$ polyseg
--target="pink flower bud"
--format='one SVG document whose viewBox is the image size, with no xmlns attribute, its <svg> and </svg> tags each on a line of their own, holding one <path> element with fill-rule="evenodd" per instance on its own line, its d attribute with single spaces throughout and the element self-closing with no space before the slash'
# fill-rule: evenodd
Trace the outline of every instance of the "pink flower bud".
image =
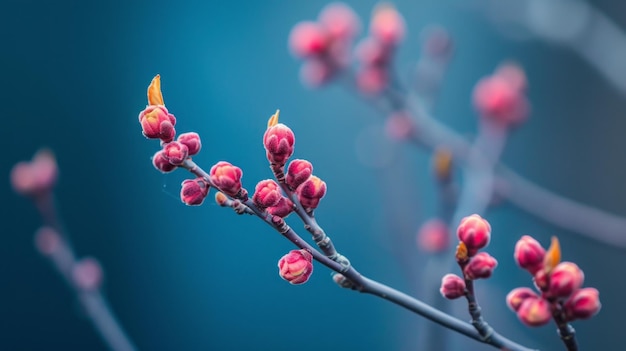
<svg viewBox="0 0 626 351">
<path fill-rule="evenodd" d="M 37 152 L 33 157 L 32 161 L 28 162 L 19 162 L 12 168 L 10 176 L 11 184 L 14 190 L 21 195 L 36 196 L 51 191 L 56 182 L 58 174 L 58 168 L 55 157 L 51 151 L 43 149 Z"/>
<path fill-rule="evenodd" d="M 312 58 L 304 62 L 300 70 L 300 78 L 303 84 L 311 88 L 317 88 L 329 82 L 333 75 L 334 71 L 328 62 L 320 59 Z"/>
<path fill-rule="evenodd" d="M 493 270 L 497 267 L 497 260 L 486 252 L 480 252 L 471 258 L 469 262 L 464 268 L 464 273 L 467 278 L 472 280 L 477 279 L 484 279 L 489 278 L 492 274 Z"/>
<path fill-rule="evenodd" d="M 568 297 L 582 286 L 584 279 L 584 273 L 577 265 L 571 262 L 561 262 L 553 269 L 550 275 L 548 293 L 550 296 L 559 297 Z"/>
<path fill-rule="evenodd" d="M 72 277 L 74 284 L 81 289 L 86 290 L 96 290 L 100 288 L 103 278 L 103 272 L 100 263 L 96 259 L 87 257 L 77 262 L 72 269 Z"/>
<path fill-rule="evenodd" d="M 356 74 L 356 82 L 358 90 L 367 95 L 375 95 L 380 93 L 387 86 L 388 80 L 388 73 L 386 69 L 381 67 L 375 66 L 364 66 L 359 69 Z"/>
<path fill-rule="evenodd" d="M 332 40 L 346 41 L 351 39 L 360 31 L 360 21 L 358 17 L 350 7 L 342 3 L 332 3 L 325 6 L 320 13 L 318 18 L 320 23 L 326 30 Z"/>
<path fill-rule="evenodd" d="M 281 191 L 278 184 L 274 180 L 269 179 L 263 180 L 257 183 L 254 194 L 252 198 L 256 206 L 260 208 L 265 208 L 269 207 L 276 206 L 282 197 Z"/>
<path fill-rule="evenodd" d="M 296 192 L 299 200 L 303 207 L 308 211 L 315 209 L 318 205 L 321 198 L 325 195 L 326 191 L 326 184 L 321 179 L 316 176 L 311 176 L 310 178 L 298 187 Z"/>
<path fill-rule="evenodd" d="M 329 43 L 328 36 L 324 28 L 319 23 L 308 21 L 304 21 L 297 24 L 291 31 L 289 38 L 289 47 L 294 55 L 301 58 L 305 58 L 322 54 L 328 49 Z"/>
<path fill-rule="evenodd" d="M 360 41 L 355 49 L 355 54 L 356 58 L 362 65 L 369 66 L 380 66 L 388 64 L 391 59 L 392 53 L 392 49 L 388 46 L 383 45 L 380 41 L 373 37 L 367 37 Z"/>
<path fill-rule="evenodd" d="M 179 135 L 177 139 L 178 142 L 188 147 L 188 155 L 191 156 L 196 155 L 200 151 L 201 147 L 201 142 L 200 138 L 198 134 L 193 132 L 184 133 Z"/>
<path fill-rule="evenodd" d="M 294 205 L 292 201 L 287 198 L 283 197 L 282 196 L 278 203 L 274 206 L 268 208 L 267 210 L 271 215 L 276 216 L 283 218 L 287 217 L 294 209 Z"/>
<path fill-rule="evenodd" d="M 504 125 L 515 125 L 524 121 L 527 117 L 529 108 L 528 103 L 525 97 L 515 84 L 507 77 L 503 77 L 496 75 L 482 78 L 476 85 L 473 94 L 473 102 L 480 115 L 491 120 Z"/>
<path fill-rule="evenodd" d="M 465 287 L 466 289 L 465 281 L 460 277 L 454 274 L 447 274 L 442 278 L 442 282 L 440 292 L 445 298 L 450 299 L 456 299 L 465 295 Z"/>
<path fill-rule="evenodd" d="M 265 133 L 263 139 L 264 146 L 266 150 L 268 160 L 273 164 L 284 165 L 289 157 L 293 154 L 294 150 L 295 136 L 291 129 L 282 123 L 279 123 L 268 128 Z"/>
<path fill-rule="evenodd" d="M 400 13 L 391 5 L 386 3 L 383 3 L 375 8 L 373 14 L 370 24 L 370 33 L 386 45 L 391 46 L 395 46 L 403 39 L 405 32 L 405 24 L 404 19 Z"/>
<path fill-rule="evenodd" d="M 385 121 L 385 129 L 386 135 L 390 138 L 394 140 L 405 140 L 410 138 L 415 131 L 415 126 L 413 121 L 408 113 L 404 111 L 396 112 L 388 116 Z"/>
<path fill-rule="evenodd" d="M 521 287 L 512 290 L 506 297 L 506 302 L 510 309 L 516 312 L 518 311 L 523 301 L 529 298 L 540 298 L 532 289 L 525 287 Z"/>
<path fill-rule="evenodd" d="M 286 183 L 291 189 L 295 189 L 311 177 L 313 169 L 312 165 L 309 161 L 300 159 L 296 159 L 291 161 L 288 168 L 288 172 L 286 176 Z"/>
<path fill-rule="evenodd" d="M 569 320 L 580 319 L 587 319 L 598 313 L 601 308 L 601 304 L 599 298 L 599 291 L 594 288 L 583 288 L 575 291 L 565 303 L 564 306 L 565 311 Z"/>
<path fill-rule="evenodd" d="M 473 215 L 463 218 L 460 223 L 457 229 L 457 235 L 460 241 L 462 241 L 466 246 L 469 252 L 469 256 L 473 256 L 476 251 L 488 245 L 490 241 L 491 229 L 489 222 L 481 217 L 477 214 L 473 214 Z"/>
<path fill-rule="evenodd" d="M 188 155 L 188 149 L 186 145 L 181 143 L 177 141 L 173 141 L 164 145 L 163 149 L 164 153 L 163 154 L 166 159 L 173 165 L 182 165 L 185 160 L 187 159 Z"/>
<path fill-rule="evenodd" d="M 241 180 L 242 174 L 242 170 L 238 167 L 234 166 L 226 161 L 220 161 L 210 169 L 210 179 L 216 187 L 227 195 L 233 197 L 237 196 L 237 195 L 242 188 Z"/>
<path fill-rule="evenodd" d="M 549 322 L 552 317 L 549 304 L 545 299 L 541 298 L 534 298 L 530 297 L 523 300 L 517 311 L 517 315 L 521 322 L 528 326 L 540 326 L 545 324 Z"/>
<path fill-rule="evenodd" d="M 530 236 L 524 235 L 518 241 L 515 246 L 514 255 L 514 259 L 521 268 L 528 270 L 531 274 L 535 274 L 538 270 L 542 268 L 545 254 L 545 250 L 540 243 Z"/>
<path fill-rule="evenodd" d="M 449 233 L 447 225 L 441 219 L 431 219 L 423 224 L 419 230 L 417 236 L 417 243 L 419 248 L 424 251 L 434 253 L 441 252 L 447 249 L 450 244 Z"/>
<path fill-rule="evenodd" d="M 210 186 L 203 178 L 199 177 L 195 179 L 187 179 L 182 182 L 181 187 L 180 197 L 182 202 L 189 206 L 198 205 L 202 204 L 210 189 Z"/>
<path fill-rule="evenodd" d="M 302 248 L 301 250 L 292 250 L 281 258 L 278 263 L 279 271 L 279 275 L 290 283 L 296 285 L 305 283 L 309 278 L 313 270 L 312 259 L 312 254 Z"/>
<path fill-rule="evenodd" d="M 35 234 L 35 245 L 38 251 L 43 255 L 50 256 L 57 252 L 61 248 L 62 240 L 58 232 L 52 228 L 44 226 L 44 227 L 39 228 Z"/>
<path fill-rule="evenodd" d="M 139 115 L 139 121 L 141 125 L 143 134 L 146 137 L 152 139 L 160 139 L 164 142 L 168 142 L 172 141 L 175 135 L 175 131 L 174 127 L 176 122 L 174 115 L 170 114 L 164 105 L 148 105 Z"/>
<path fill-rule="evenodd" d="M 158 150 L 152 158 L 152 163 L 155 168 L 163 173 L 167 173 L 172 171 L 178 167 L 170 163 L 170 161 L 166 158 L 164 150 Z"/>
<path fill-rule="evenodd" d="M 527 89 L 528 84 L 526 75 L 523 69 L 518 65 L 514 63 L 508 62 L 499 66 L 496 70 L 495 74 L 500 77 L 504 79 L 515 89 L 521 92 Z"/>
</svg>

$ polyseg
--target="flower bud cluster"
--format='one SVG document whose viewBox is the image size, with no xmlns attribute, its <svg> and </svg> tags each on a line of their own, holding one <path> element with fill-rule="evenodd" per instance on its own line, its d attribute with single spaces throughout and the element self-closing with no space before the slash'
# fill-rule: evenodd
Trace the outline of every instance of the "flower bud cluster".
<svg viewBox="0 0 626 351">
<path fill-rule="evenodd" d="M 291 31 L 289 38 L 289 47 L 294 55 L 305 60 L 301 69 L 301 79 L 309 86 L 315 87 L 325 84 L 335 76 L 337 72 L 349 64 L 351 46 L 354 38 L 360 30 L 360 20 L 351 8 L 342 3 L 335 3 L 327 5 L 320 13 L 316 21 L 304 21 L 297 24 Z"/>
<path fill-rule="evenodd" d="M 201 141 L 198 134 L 193 132 L 180 134 L 176 141 L 162 142 L 162 149 L 156 152 L 152 159 L 153 165 L 155 168 L 163 173 L 167 173 L 173 171 L 178 166 L 182 165 L 186 159 L 198 153 L 201 147 Z"/>
<path fill-rule="evenodd" d="M 457 235 L 460 241 L 456 254 L 457 261 L 463 273 L 463 278 L 450 274 L 446 275 L 442 280 L 441 292 L 444 297 L 451 299 L 457 298 L 465 295 L 465 291 L 461 294 L 460 284 L 459 281 L 463 281 L 463 290 L 465 290 L 466 281 L 490 278 L 498 263 L 496 259 L 486 252 L 477 252 L 489 244 L 491 235 L 491 227 L 488 221 L 475 214 L 462 219 L 457 229 Z M 456 290 L 450 289 L 450 285 L 456 287 Z"/>
<path fill-rule="evenodd" d="M 539 326 L 548 323 L 551 318 L 560 318 L 566 322 L 578 319 L 588 319 L 597 313 L 601 307 L 598 290 L 594 288 L 582 288 L 584 280 L 584 272 L 573 262 L 555 262 L 554 257 L 560 257 L 560 249 L 552 247 L 547 252 L 540 243 L 528 235 L 524 235 L 516 244 L 514 254 L 514 259 L 519 266 L 529 272 L 533 277 L 534 284 L 538 291 L 523 287 L 512 290 L 507 296 L 506 300 L 508 305 L 523 323 L 529 326 Z M 562 314 L 555 317 L 555 312 Z"/>
<path fill-rule="evenodd" d="M 405 33 L 405 23 L 403 17 L 391 4 L 384 3 L 377 6 L 373 12 L 369 30 L 369 36 L 365 38 L 359 43 L 355 49 L 355 56 L 359 64 L 359 69 L 357 72 L 357 86 L 364 94 L 376 94 L 381 92 L 387 84 L 389 79 L 389 67 L 395 49 L 402 40 Z"/>
<path fill-rule="evenodd" d="M 299 201 L 308 213 L 318 207 L 319 202 L 326 192 L 326 184 L 318 177 L 313 175 L 313 166 L 309 161 L 301 159 L 294 159 L 289 164 L 286 175 L 284 175 L 284 181 L 290 191 L 295 191 Z M 278 113 L 271 117 L 266 131 L 264 135 L 263 140 L 267 158 L 271 165 L 272 169 L 280 180 L 285 165 L 288 159 L 293 155 L 295 140 L 295 136 L 292 130 L 284 124 L 278 122 Z M 285 217 L 280 214 L 289 214 L 293 208 L 293 203 L 286 198 L 280 196 L 275 204 L 262 207 L 269 207 L 270 213 Z M 255 193 L 262 189 L 256 189 Z"/>
<path fill-rule="evenodd" d="M 41 150 L 36 153 L 31 161 L 25 161 L 17 163 L 11 170 L 10 178 L 11 184 L 14 190 L 21 195 L 34 196 L 38 196 L 50 192 L 56 183 L 58 172 L 58 167 L 54 155 L 49 150 Z"/>
<path fill-rule="evenodd" d="M 483 78 L 476 84 L 473 94 L 473 103 L 481 117 L 505 126 L 514 126 L 519 124 L 527 118 L 530 106 L 526 96 L 526 78 L 524 72 L 519 66 L 509 63 L 501 66 L 491 75 Z"/>
</svg>

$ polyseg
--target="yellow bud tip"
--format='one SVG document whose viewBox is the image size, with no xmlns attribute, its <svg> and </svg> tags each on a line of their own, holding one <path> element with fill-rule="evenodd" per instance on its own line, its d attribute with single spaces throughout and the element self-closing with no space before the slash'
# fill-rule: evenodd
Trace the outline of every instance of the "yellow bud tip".
<svg viewBox="0 0 626 351">
<path fill-rule="evenodd" d="M 152 80 L 149 86 L 147 91 L 148 103 L 150 105 L 164 105 L 164 102 L 161 90 L 160 76 L 158 73 Z"/>
<path fill-rule="evenodd" d="M 434 160 L 434 169 L 436 177 L 440 180 L 447 180 L 450 176 L 452 168 L 452 153 L 448 150 L 444 148 L 440 148 L 435 151 Z"/>
<path fill-rule="evenodd" d="M 280 111 L 278 108 L 275 113 L 269 118 L 267 126 L 269 128 L 274 126 L 278 124 L 279 117 Z"/>
<path fill-rule="evenodd" d="M 468 257 L 468 251 L 467 247 L 464 242 L 460 241 L 457 247 L 455 256 L 458 261 L 463 261 L 467 259 Z"/>
<path fill-rule="evenodd" d="M 544 260 L 544 269 L 546 273 L 550 273 L 554 267 L 560 263 L 561 257 L 561 252 L 559 240 L 555 235 L 551 239 L 551 244 L 549 248 L 546 253 Z"/>
<path fill-rule="evenodd" d="M 225 206 L 228 199 L 225 194 L 224 194 L 221 192 L 217 192 L 215 195 L 215 199 L 217 204 L 221 206 Z"/>
</svg>

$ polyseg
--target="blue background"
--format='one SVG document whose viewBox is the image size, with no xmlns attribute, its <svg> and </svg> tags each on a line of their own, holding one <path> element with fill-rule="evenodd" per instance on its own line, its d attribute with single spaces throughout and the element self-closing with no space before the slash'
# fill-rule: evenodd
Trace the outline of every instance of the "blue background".
<svg viewBox="0 0 626 351">
<path fill-rule="evenodd" d="M 268 117 L 279 107 L 282 120 L 297 133 L 296 157 L 309 159 L 329 189 L 316 216 L 339 248 L 363 274 L 410 292 L 416 287 L 396 251 L 387 223 L 401 210 L 385 196 L 384 169 L 370 167 L 359 157 L 366 137 L 370 158 L 394 155 L 389 165 L 400 166 L 412 181 L 403 193 L 405 225 L 416 227 L 436 211 L 435 193 L 427 170 L 429 158 L 423 151 L 373 138 L 382 120 L 369 106 L 337 86 L 311 92 L 298 81 L 299 62 L 290 56 L 286 44 L 289 31 L 297 21 L 315 18 L 325 1 L 191 1 L 161 2 L 6 0 L 0 6 L 0 113 L 2 124 L 0 171 L 6 178 L 13 163 L 29 158 L 42 145 L 56 151 L 61 173 L 57 189 L 59 207 L 79 254 L 97 256 L 106 270 L 105 292 L 123 325 L 141 350 L 281 350 L 358 349 L 377 350 L 416 349 L 407 340 L 419 318 L 385 301 L 335 287 L 324 267 L 317 265 L 310 283 L 292 287 L 277 276 L 276 261 L 293 247 L 256 218 L 239 216 L 208 201 L 202 207 L 187 208 L 178 199 L 179 184 L 187 176 L 183 171 L 161 176 L 149 162 L 159 143 L 142 137 L 136 116 L 146 105 L 145 88 L 156 73 L 161 74 L 166 105 L 178 118 L 177 131 L 198 131 L 204 148 L 195 160 L 206 168 L 221 159 L 243 167 L 245 186 L 252 190 L 256 181 L 270 177 L 261 141 Z M 626 100 L 581 58 L 564 48 L 536 40 L 515 42 L 504 36 L 478 12 L 458 1 L 421 2 L 397 1 L 397 6 L 407 20 L 408 36 L 398 55 L 398 72 L 408 73 L 419 55 L 419 31 L 429 24 L 440 23 L 450 30 L 456 42 L 456 54 L 445 81 L 437 111 L 438 117 L 468 137 L 475 132 L 476 122 L 469 97 L 474 83 L 504 60 L 513 58 L 527 69 L 534 114 L 511 138 L 502 159 L 520 173 L 557 193 L 626 216 L 625 157 Z M 2 204 L 0 235 L 0 350 L 102 350 L 106 349 L 59 277 L 33 249 L 32 234 L 41 223 L 31 202 L 14 195 L 7 181 L 0 183 Z M 504 304 L 504 295 L 512 288 L 531 283 L 526 273 L 516 268 L 511 257 L 515 241 L 523 234 L 531 234 L 546 244 L 551 234 L 561 237 L 565 259 L 577 262 L 586 272 L 586 285 L 599 288 L 604 308 L 592 321 L 576 322 L 581 349 L 609 349 L 621 339 L 618 330 L 625 314 L 623 268 L 624 252 L 555 228 L 506 204 L 488 213 L 495 233 L 490 251 L 500 262 L 483 309 L 503 334 L 547 350 L 562 348 L 552 325 L 532 330 L 522 326 Z M 626 23 L 625 6 L 607 0 L 596 4 L 618 23 Z M 366 23 L 375 1 L 350 3 Z M 409 234 L 404 246 L 414 245 Z M 292 227 L 302 228 L 292 217 Z"/>
</svg>

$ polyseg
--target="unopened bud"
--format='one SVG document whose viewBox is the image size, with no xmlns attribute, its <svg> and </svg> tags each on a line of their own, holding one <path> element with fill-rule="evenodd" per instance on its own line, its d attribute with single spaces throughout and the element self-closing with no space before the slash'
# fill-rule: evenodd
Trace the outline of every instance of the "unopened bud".
<svg viewBox="0 0 626 351">
<path fill-rule="evenodd" d="M 491 231 L 491 227 L 488 221 L 484 219 L 477 214 L 473 214 L 473 215 L 463 218 L 458 226 L 457 233 L 458 237 L 467 247 L 470 256 L 474 255 L 476 251 L 488 245 L 490 241 Z"/>
<path fill-rule="evenodd" d="M 549 302 L 542 298 L 535 298 L 529 297 L 524 300 L 519 307 L 517 311 L 517 315 L 521 322 L 528 326 L 534 327 L 543 325 L 549 322 L 552 316 L 550 310 Z"/>
<path fill-rule="evenodd" d="M 550 275 L 548 293 L 550 296 L 559 297 L 567 297 L 582 286 L 584 279 L 584 273 L 575 263 L 569 262 L 561 262 L 553 269 Z"/>
<path fill-rule="evenodd" d="M 279 271 L 279 275 L 290 283 L 296 285 L 305 283 L 309 278 L 313 270 L 312 259 L 312 254 L 302 248 L 301 250 L 292 250 L 281 258 L 278 263 Z"/>
<path fill-rule="evenodd" d="M 492 274 L 497 265 L 497 260 L 486 252 L 480 252 L 474 256 L 470 258 L 469 262 L 464 268 L 464 275 L 469 279 L 481 279 L 489 278 Z"/>
<path fill-rule="evenodd" d="M 601 304 L 599 298 L 599 291 L 594 288 L 583 288 L 583 289 L 576 290 L 564 304 L 564 309 L 569 320 L 580 319 L 587 319 L 598 313 L 601 308 Z"/>
<path fill-rule="evenodd" d="M 221 161 L 210 168 L 210 179 L 217 188 L 228 196 L 235 197 L 242 188 L 241 180 L 242 174 L 242 170 L 238 167 L 234 166 L 226 161 Z"/>
<path fill-rule="evenodd" d="M 515 246 L 514 254 L 514 258 L 517 264 L 522 268 L 528 270 L 531 274 L 535 274 L 542 267 L 546 251 L 537 240 L 528 235 L 523 235 L 518 241 Z"/>
<path fill-rule="evenodd" d="M 521 306 L 522 302 L 528 298 L 538 298 L 538 296 L 532 289 L 525 287 L 521 287 L 512 290 L 506 297 L 506 302 L 509 308 L 514 311 L 517 312 Z"/>
<path fill-rule="evenodd" d="M 465 282 L 462 278 L 454 274 L 446 274 L 442 279 L 441 287 L 440 288 L 440 292 L 445 298 L 450 299 L 456 299 L 465 295 L 465 291 L 466 287 Z"/>
</svg>

